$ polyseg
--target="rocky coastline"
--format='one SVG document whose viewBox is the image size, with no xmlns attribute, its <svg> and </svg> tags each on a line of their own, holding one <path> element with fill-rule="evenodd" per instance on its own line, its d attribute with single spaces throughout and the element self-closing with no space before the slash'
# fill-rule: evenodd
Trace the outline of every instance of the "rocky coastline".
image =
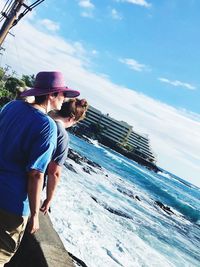
<svg viewBox="0 0 200 267">
<path fill-rule="evenodd" d="M 112 149 L 117 152 L 128 158 L 149 169 L 157 173 L 162 171 L 156 164 L 156 163 L 151 161 L 140 155 L 132 151 L 128 151 L 128 150 L 118 145 L 110 140 L 106 138 L 101 137 L 101 142 L 100 140 L 101 145 L 105 146 Z M 73 134 L 86 141 L 87 142 L 92 144 L 91 139 L 84 135 L 80 132 L 80 134 L 77 130 L 77 132 L 70 132 Z"/>
<path fill-rule="evenodd" d="M 68 156 L 68 158 L 72 160 L 77 164 L 81 165 L 82 167 L 82 171 L 86 172 L 88 174 L 92 175 L 92 173 L 97 173 L 100 171 L 104 172 L 105 176 L 109 179 L 109 175 L 105 173 L 105 171 L 100 165 L 95 162 L 90 160 L 85 157 L 80 155 L 78 152 L 71 149 L 69 149 Z M 107 204 L 99 200 L 94 196 L 91 195 L 91 198 L 97 203 L 102 206 L 107 210 L 112 213 L 118 216 L 121 216 L 125 218 L 131 219 L 131 216 L 119 210 L 117 210 L 111 207 Z M 127 196 L 136 201 L 141 202 L 142 202 L 142 198 L 130 190 L 128 190 L 125 188 L 121 187 L 117 187 L 117 190 L 125 196 Z M 154 205 L 168 215 L 170 215 L 175 214 L 171 208 L 158 200 L 154 200 Z M 66 161 L 64 165 L 68 170 L 77 173 L 73 165 Z"/>
<path fill-rule="evenodd" d="M 82 171 L 88 174 L 88 175 L 92 175 L 94 173 L 106 176 L 108 180 L 109 179 L 109 175 L 104 168 L 97 163 L 81 155 L 76 151 L 72 149 L 69 149 L 68 156 L 69 159 L 80 166 L 81 166 Z M 111 213 L 129 220 L 133 219 L 132 215 L 127 213 L 127 212 L 117 209 L 113 207 L 107 203 L 102 201 L 99 199 L 94 195 L 90 195 L 91 199 L 106 210 Z M 176 213 L 172 210 L 172 208 L 166 205 L 160 201 L 155 199 L 152 204 L 164 214 L 162 215 L 170 216 L 175 215 L 176 217 Z M 124 188 L 120 186 L 118 186 L 116 190 L 125 196 L 127 196 L 135 201 L 139 202 L 137 203 L 143 202 L 143 197 L 126 188 Z M 64 165 L 69 171 L 80 174 L 69 160 L 67 160 Z M 73 255 L 69 253 L 70 257 L 75 261 L 77 265 L 83 267 L 87 267 L 87 266 L 84 262 L 74 255 Z"/>
</svg>

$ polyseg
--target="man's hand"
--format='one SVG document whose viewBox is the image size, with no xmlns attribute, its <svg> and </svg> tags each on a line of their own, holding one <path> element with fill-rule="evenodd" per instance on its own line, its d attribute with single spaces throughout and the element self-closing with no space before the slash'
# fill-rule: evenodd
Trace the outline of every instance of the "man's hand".
<svg viewBox="0 0 200 267">
<path fill-rule="evenodd" d="M 39 230 L 39 216 L 37 215 L 33 215 L 35 216 L 31 216 L 28 223 L 28 232 L 32 234 L 33 234 Z"/>
<path fill-rule="evenodd" d="M 50 201 L 49 201 L 46 199 L 45 199 L 40 209 L 40 210 L 44 215 L 47 214 L 48 210 L 49 212 L 50 205 Z"/>
</svg>

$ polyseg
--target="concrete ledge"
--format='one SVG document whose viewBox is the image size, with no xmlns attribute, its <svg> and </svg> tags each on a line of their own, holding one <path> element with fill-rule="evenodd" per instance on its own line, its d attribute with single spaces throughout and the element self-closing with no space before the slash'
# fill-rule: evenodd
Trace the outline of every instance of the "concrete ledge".
<svg viewBox="0 0 200 267">
<path fill-rule="evenodd" d="M 40 229 L 34 236 L 25 231 L 25 233 L 20 246 L 17 252 L 11 260 L 10 262 L 5 265 L 5 267 L 73 267 L 75 266 L 72 261 L 64 247 L 64 246 L 55 230 L 54 230 L 51 222 L 48 215 L 42 215 L 41 213 L 40 220 Z"/>
</svg>

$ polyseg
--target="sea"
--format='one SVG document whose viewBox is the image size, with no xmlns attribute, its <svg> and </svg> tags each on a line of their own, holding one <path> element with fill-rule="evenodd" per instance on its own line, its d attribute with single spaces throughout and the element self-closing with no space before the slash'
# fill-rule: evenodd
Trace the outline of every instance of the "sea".
<svg viewBox="0 0 200 267">
<path fill-rule="evenodd" d="M 53 202 L 50 216 L 53 226 L 59 235 L 67 251 L 71 253 L 82 261 L 88 267 L 173 267 L 200 267 L 200 189 L 184 180 L 164 170 L 158 173 L 152 171 L 123 156 L 93 140 L 89 143 L 75 136 L 70 135 L 70 148 L 90 160 L 100 165 L 102 168 L 89 166 L 86 162 L 77 163 L 71 159 L 67 159 L 67 165 L 72 168 L 63 167 L 62 177 Z M 77 262 L 75 266 L 80 266 Z"/>
</svg>

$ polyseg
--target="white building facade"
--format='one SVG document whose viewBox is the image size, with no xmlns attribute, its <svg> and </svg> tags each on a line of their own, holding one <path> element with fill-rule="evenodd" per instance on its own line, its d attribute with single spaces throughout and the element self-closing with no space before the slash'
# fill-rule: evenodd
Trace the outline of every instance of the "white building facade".
<svg viewBox="0 0 200 267">
<path fill-rule="evenodd" d="M 147 135 L 140 134 L 134 130 L 132 126 L 123 121 L 119 121 L 112 118 L 107 114 L 103 114 L 98 110 L 91 106 L 89 106 L 86 117 L 80 124 L 90 128 L 91 125 L 96 125 L 99 130 L 99 134 L 104 137 L 105 137 L 118 145 L 128 149 L 141 155 L 148 160 L 155 163 L 156 160 L 151 148 L 149 139 Z"/>
</svg>

